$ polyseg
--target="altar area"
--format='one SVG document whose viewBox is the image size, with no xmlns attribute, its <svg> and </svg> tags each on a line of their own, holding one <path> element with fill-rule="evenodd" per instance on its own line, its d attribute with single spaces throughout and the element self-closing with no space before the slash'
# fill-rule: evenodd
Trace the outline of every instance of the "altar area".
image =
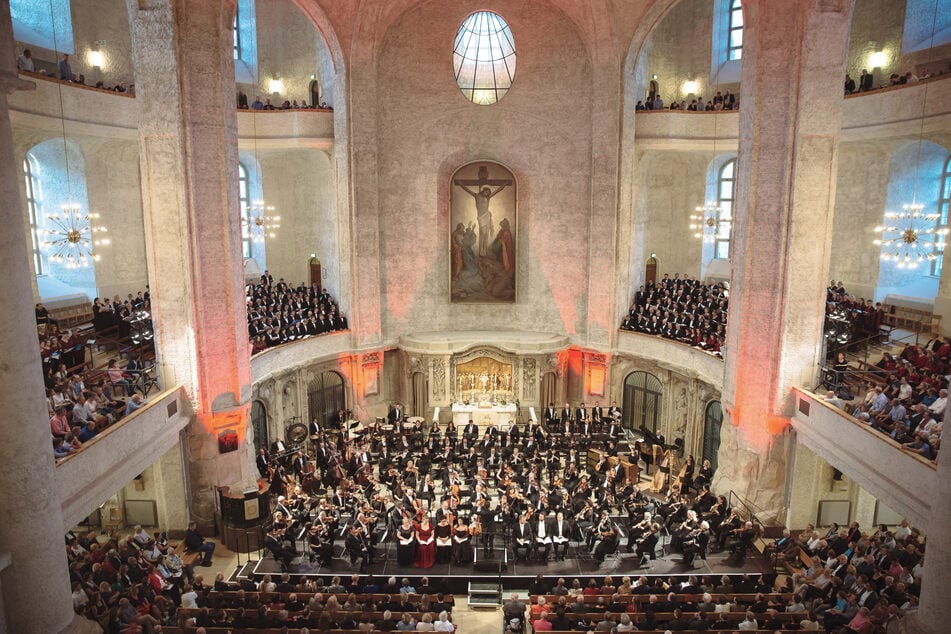
<svg viewBox="0 0 951 634">
<path fill-rule="evenodd" d="M 459 403 L 454 403 L 451 408 L 453 422 L 457 428 L 462 429 L 471 420 L 480 428 L 480 432 L 493 424 L 501 431 L 507 430 L 516 419 L 517 409 L 516 405 L 512 403 L 494 405 L 487 403 L 482 405 Z"/>
</svg>

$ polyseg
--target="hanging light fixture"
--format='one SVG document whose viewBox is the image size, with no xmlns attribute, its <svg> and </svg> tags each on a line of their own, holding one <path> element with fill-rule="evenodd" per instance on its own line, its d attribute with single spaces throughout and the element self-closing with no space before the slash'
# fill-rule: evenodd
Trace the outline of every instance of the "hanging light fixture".
<svg viewBox="0 0 951 634">
<path fill-rule="evenodd" d="M 925 212 L 925 206 L 918 201 L 918 190 L 923 140 L 923 132 L 929 84 L 926 83 L 923 92 L 913 191 L 911 203 L 902 205 L 902 212 L 885 211 L 885 224 L 875 227 L 874 231 L 879 236 L 872 242 L 882 248 L 880 257 L 883 261 L 892 262 L 898 269 L 914 269 L 924 262 L 930 262 L 938 259 L 945 247 L 945 237 L 948 233 L 948 229 L 939 225 L 940 213 Z M 932 29 L 928 64 L 932 59 L 939 5 L 936 1 Z"/>
<path fill-rule="evenodd" d="M 241 219 L 243 234 L 250 236 L 251 240 L 256 243 L 262 243 L 267 239 L 276 237 L 276 229 L 280 228 L 280 216 L 276 214 L 276 208 L 272 205 L 267 204 L 264 200 L 255 200 L 249 205 L 248 216 Z M 255 163 L 260 170 L 260 162 L 258 156 L 256 125 L 257 112 L 251 111 L 253 127 L 253 136 Z"/>
<path fill-rule="evenodd" d="M 78 204 L 62 205 L 62 213 L 45 215 L 46 227 L 40 231 L 44 237 L 43 246 L 48 253 L 48 261 L 61 264 L 70 269 L 75 268 L 88 267 L 91 263 L 100 259 L 99 255 L 95 253 L 95 247 L 111 244 L 109 238 L 101 235 L 107 232 L 107 227 L 92 224 L 99 218 L 99 214 L 84 212 Z"/>
<path fill-rule="evenodd" d="M 701 240 L 706 244 L 714 244 L 717 239 L 719 222 L 731 222 L 732 218 L 725 214 L 716 201 L 706 201 L 704 205 L 695 207 L 695 213 L 690 215 L 689 229 L 693 232 L 693 237 Z M 713 117 L 714 122 L 713 141 L 713 153 L 715 161 L 717 154 L 717 131 L 719 112 L 715 110 Z M 700 95 L 698 108 L 702 108 L 704 103 Z"/>
<path fill-rule="evenodd" d="M 69 269 L 87 268 L 101 257 L 96 252 L 96 247 L 103 247 L 110 244 L 109 238 L 104 235 L 109 230 L 104 226 L 95 224 L 99 219 L 99 214 L 84 210 L 73 198 L 70 171 L 69 150 L 67 142 L 62 82 L 58 82 L 58 95 L 61 112 L 61 124 L 64 162 L 66 175 L 67 204 L 62 205 L 59 213 L 44 214 L 45 226 L 38 231 L 42 237 L 40 246 L 47 254 L 48 261 L 60 264 Z M 59 58 L 55 24 L 55 19 L 52 25 L 54 56 Z M 51 15 L 57 15 L 52 10 L 51 2 Z"/>
<path fill-rule="evenodd" d="M 885 212 L 886 221 L 893 221 L 894 224 L 878 226 L 874 230 L 882 236 L 873 243 L 882 246 L 881 260 L 894 262 L 899 269 L 914 269 L 922 262 L 935 260 L 945 246 L 944 237 L 949 231 L 945 228 L 940 228 L 935 225 L 941 214 L 923 212 L 924 206 L 916 203 L 903 205 L 903 212 Z"/>
</svg>

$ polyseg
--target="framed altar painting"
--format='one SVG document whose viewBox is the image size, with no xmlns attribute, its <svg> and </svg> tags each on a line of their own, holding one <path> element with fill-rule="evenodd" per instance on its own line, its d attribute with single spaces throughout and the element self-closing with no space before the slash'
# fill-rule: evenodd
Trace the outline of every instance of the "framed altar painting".
<svg viewBox="0 0 951 634">
<path fill-rule="evenodd" d="M 517 187 L 514 174 L 502 165 L 489 161 L 477 161 L 460 167 L 452 176 L 450 191 L 450 290 L 452 303 L 514 303 L 516 298 L 517 256 Z"/>
</svg>

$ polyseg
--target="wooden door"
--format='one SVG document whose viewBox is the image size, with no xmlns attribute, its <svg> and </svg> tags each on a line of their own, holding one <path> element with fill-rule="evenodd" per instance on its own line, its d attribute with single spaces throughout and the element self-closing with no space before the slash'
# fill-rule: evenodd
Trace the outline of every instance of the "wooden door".
<svg viewBox="0 0 951 634">
<path fill-rule="evenodd" d="M 657 267 L 657 261 L 655 257 L 651 257 L 647 260 L 645 272 L 645 280 L 644 282 L 645 286 L 656 283 Z"/>
</svg>

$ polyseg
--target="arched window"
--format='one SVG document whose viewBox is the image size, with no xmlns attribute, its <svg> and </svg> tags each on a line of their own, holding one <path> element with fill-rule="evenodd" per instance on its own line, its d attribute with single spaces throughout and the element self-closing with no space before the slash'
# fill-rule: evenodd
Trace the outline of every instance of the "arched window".
<svg viewBox="0 0 951 634">
<path fill-rule="evenodd" d="M 33 161 L 29 157 L 24 159 L 23 166 L 25 181 L 26 200 L 31 236 L 31 245 L 35 274 L 41 276 L 44 272 L 39 233 L 41 228 L 39 222 L 40 215 L 39 210 L 40 204 L 39 195 L 40 191 L 36 168 Z"/>
<path fill-rule="evenodd" d="M 479 11 L 468 16 L 457 31 L 453 52 L 454 73 L 457 84 L 467 99 L 477 104 L 488 105 L 496 103 L 506 94 L 513 82 L 516 65 L 516 56 L 513 36 L 510 27 L 501 16 L 490 11 Z"/>
<path fill-rule="evenodd" d="M 938 203 L 938 209 L 939 217 L 937 224 L 940 229 L 947 229 L 949 222 L 949 205 L 951 205 L 951 156 L 945 163 L 941 177 L 941 182 L 940 197 Z M 931 275 L 935 277 L 940 278 L 943 266 L 943 248 L 937 249 L 935 253 L 936 257 L 932 262 Z"/>
<path fill-rule="evenodd" d="M 702 455 L 701 460 L 709 460 L 714 470 L 717 468 L 717 457 L 720 444 L 720 434 L 723 417 L 722 412 L 721 401 L 712 401 L 708 403 L 705 411 L 703 433 Z"/>
<path fill-rule="evenodd" d="M 643 426 L 653 433 L 657 432 L 662 410 L 663 387 L 659 379 L 655 376 L 649 373 L 641 371 L 634 371 L 625 378 L 622 410 L 624 424 L 631 429 L 638 429 Z"/>
<path fill-rule="evenodd" d="M 913 52 L 925 50 L 951 42 L 951 0 L 906 0 L 903 30 L 901 42 L 901 54 L 906 55 Z"/>
<path fill-rule="evenodd" d="M 252 84 L 257 83 L 258 75 L 258 68 L 255 0 L 237 0 L 235 17 L 233 23 L 233 51 L 235 70 L 235 79 L 237 83 L 245 83 Z"/>
<path fill-rule="evenodd" d="M 323 425 L 328 423 L 338 411 L 346 408 L 345 399 L 344 382 L 341 375 L 333 371 L 328 371 L 322 373 L 308 385 L 308 422 L 316 420 Z"/>
<path fill-rule="evenodd" d="M 71 17 L 71 0 L 10 0 L 10 11 L 12 19 L 15 39 L 19 42 L 44 48 L 61 53 L 73 54 L 75 50 Z"/>
<path fill-rule="evenodd" d="M 742 4 L 741 0 L 732 0 L 729 9 L 728 34 L 727 48 L 728 52 L 727 60 L 740 60 L 742 57 L 743 35 L 743 23 Z"/>
<path fill-rule="evenodd" d="M 736 159 L 732 159 L 723 164 L 720 170 L 717 181 L 717 205 L 720 211 L 717 218 L 717 226 L 715 242 L 714 258 L 728 259 L 730 257 L 732 229 L 732 213 L 735 201 L 736 181 L 735 171 L 736 167 Z"/>
<path fill-rule="evenodd" d="M 254 445 L 256 452 L 262 448 L 267 449 L 269 441 L 269 436 L 267 414 L 264 404 L 258 400 L 252 401 L 250 419 Z"/>
<path fill-rule="evenodd" d="M 240 219 L 242 230 L 243 258 L 248 258 L 252 257 L 251 243 L 252 241 L 251 226 L 250 183 L 247 169 L 242 163 L 238 163 L 238 169 L 239 191 L 239 199 Z"/>
</svg>

